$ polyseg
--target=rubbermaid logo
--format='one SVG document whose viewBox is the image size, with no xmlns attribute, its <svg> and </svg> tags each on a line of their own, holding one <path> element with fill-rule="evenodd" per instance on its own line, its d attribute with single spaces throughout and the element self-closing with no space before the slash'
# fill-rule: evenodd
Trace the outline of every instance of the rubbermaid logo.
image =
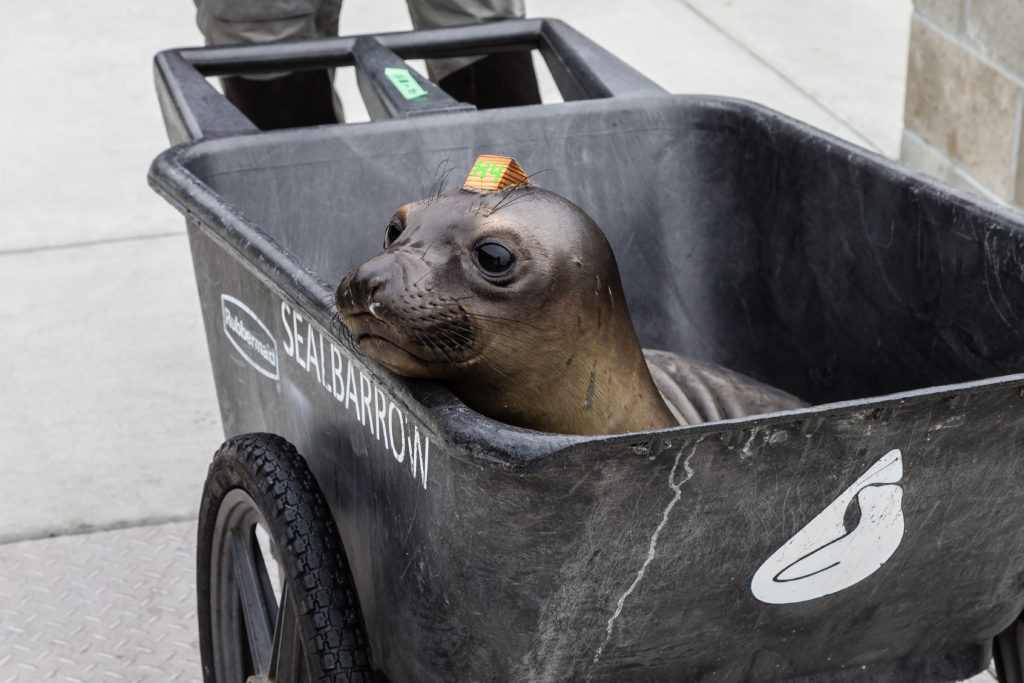
<svg viewBox="0 0 1024 683">
<path fill-rule="evenodd" d="M 758 600 L 773 604 L 797 603 L 826 596 L 853 586 L 877 571 L 895 552 L 901 543 L 905 528 L 902 506 L 903 489 L 898 483 L 903 477 L 902 455 L 900 450 L 894 449 L 885 454 L 829 505 L 766 560 L 752 577 L 751 591 Z M 861 518 L 852 530 L 847 530 L 844 524 L 845 511 L 856 498 Z"/>
<path fill-rule="evenodd" d="M 223 326 L 225 335 L 242 357 L 260 373 L 274 380 L 279 379 L 277 343 L 267 327 L 244 303 L 226 294 L 221 294 Z"/>
</svg>

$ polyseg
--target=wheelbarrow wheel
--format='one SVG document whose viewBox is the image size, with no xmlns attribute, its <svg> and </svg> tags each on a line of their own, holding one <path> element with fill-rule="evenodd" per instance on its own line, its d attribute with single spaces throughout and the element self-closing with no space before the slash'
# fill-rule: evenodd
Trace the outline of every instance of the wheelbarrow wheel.
<svg viewBox="0 0 1024 683">
<path fill-rule="evenodd" d="M 1005 630 L 995 637 L 993 645 L 993 659 L 995 663 L 998 680 L 1002 683 L 1024 683 L 1024 613 Z"/>
<path fill-rule="evenodd" d="M 291 443 L 271 434 L 254 434 L 232 438 L 217 451 L 209 471 L 200 507 L 197 559 L 197 581 L 200 651 L 206 683 L 260 683 L 274 681 L 322 683 L 373 681 L 374 673 L 361 613 L 347 561 L 336 526 L 311 471 Z"/>
</svg>

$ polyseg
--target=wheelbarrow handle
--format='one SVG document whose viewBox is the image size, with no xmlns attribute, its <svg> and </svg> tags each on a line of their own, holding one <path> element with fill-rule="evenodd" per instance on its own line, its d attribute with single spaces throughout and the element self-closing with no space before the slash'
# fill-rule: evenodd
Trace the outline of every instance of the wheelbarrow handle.
<svg viewBox="0 0 1024 683">
<path fill-rule="evenodd" d="M 368 70 L 383 65 L 394 68 L 405 59 L 430 58 L 539 49 L 565 101 L 663 93 L 664 89 L 561 21 L 549 19 L 521 19 L 447 28 L 291 42 L 167 50 L 156 55 L 154 67 L 158 96 L 172 143 L 254 132 L 258 129 L 206 81 L 206 77 L 243 74 L 274 73 L 353 65 L 361 79 L 382 82 L 383 75 Z M 429 106 L 420 102 L 407 106 L 399 97 L 391 97 L 380 110 L 393 117 L 416 113 L 465 110 L 437 88 L 427 87 L 427 80 L 415 79 L 427 90 Z"/>
</svg>

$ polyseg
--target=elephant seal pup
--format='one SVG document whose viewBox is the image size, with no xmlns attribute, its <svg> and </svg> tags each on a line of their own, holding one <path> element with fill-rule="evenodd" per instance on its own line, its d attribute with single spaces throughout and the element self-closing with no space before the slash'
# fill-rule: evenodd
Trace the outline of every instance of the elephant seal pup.
<svg viewBox="0 0 1024 683">
<path fill-rule="evenodd" d="M 804 406 L 797 398 L 729 370 L 662 351 L 642 351 L 626 305 L 614 256 L 603 232 L 581 209 L 559 195 L 523 181 L 498 191 L 465 187 L 400 207 L 386 227 L 384 251 L 344 276 L 334 298 L 341 319 L 365 353 L 401 376 L 441 380 L 470 408 L 504 423 L 542 431 L 571 434 L 607 434 L 643 431 Z"/>
</svg>

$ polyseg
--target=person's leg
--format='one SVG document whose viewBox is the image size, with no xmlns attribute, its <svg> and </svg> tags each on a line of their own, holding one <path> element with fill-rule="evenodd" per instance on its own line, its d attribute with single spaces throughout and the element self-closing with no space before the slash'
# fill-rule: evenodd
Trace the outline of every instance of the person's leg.
<svg viewBox="0 0 1024 683">
<path fill-rule="evenodd" d="M 197 23 L 208 45 L 243 44 L 308 39 L 337 35 L 341 0 L 195 0 L 197 8 Z M 332 86 L 332 72 L 326 68 L 298 72 L 225 77 L 221 79 L 226 97 L 256 125 L 263 130 L 333 123 L 343 120 L 340 103 Z"/>
<path fill-rule="evenodd" d="M 456 99 L 476 105 L 480 109 L 541 103 L 540 96 L 530 51 L 492 54 L 481 58 L 466 57 L 426 61 L 430 78 Z M 415 29 L 443 27 L 513 18 L 522 18 L 525 14 L 524 0 L 406 0 Z"/>
</svg>

